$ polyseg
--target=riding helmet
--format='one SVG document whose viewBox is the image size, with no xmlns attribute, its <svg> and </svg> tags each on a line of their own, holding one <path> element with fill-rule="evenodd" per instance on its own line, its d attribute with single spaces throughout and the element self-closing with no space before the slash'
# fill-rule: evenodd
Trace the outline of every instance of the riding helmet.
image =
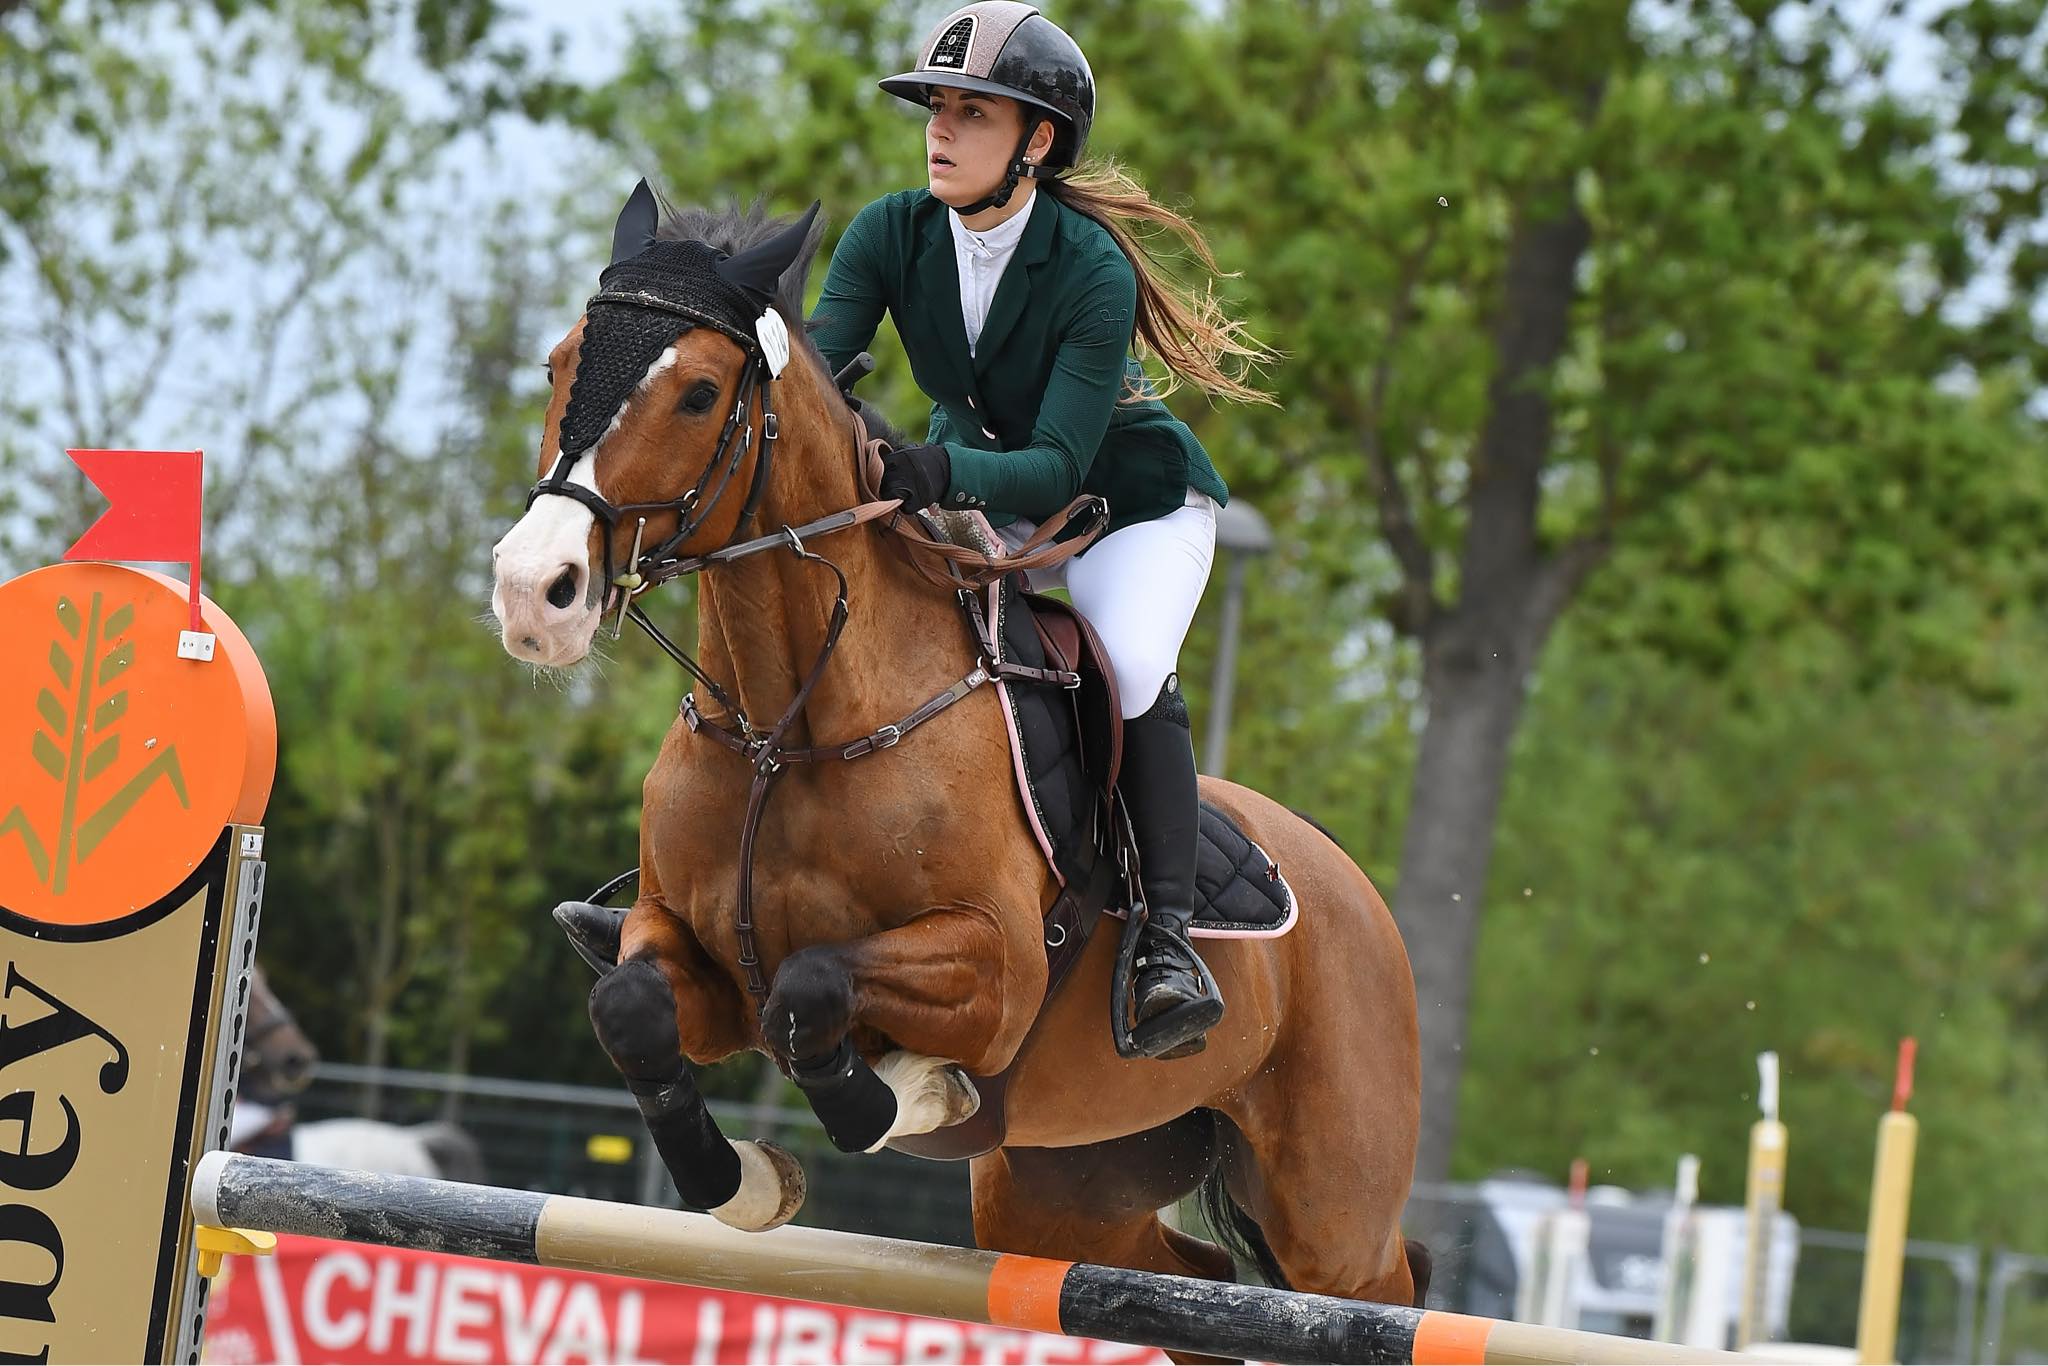
<svg viewBox="0 0 2048 1366">
<path fill-rule="evenodd" d="M 1031 173 L 1052 173 L 1075 166 L 1085 149 L 1095 110 L 1095 85 L 1089 65 L 1077 42 L 1030 4 L 1012 0 L 978 0 L 950 13 L 925 37 L 915 69 L 880 81 L 880 88 L 920 107 L 927 106 L 930 89 L 936 86 L 1010 97 L 1045 112 L 1054 124 L 1055 138 L 1045 161 Z"/>
</svg>

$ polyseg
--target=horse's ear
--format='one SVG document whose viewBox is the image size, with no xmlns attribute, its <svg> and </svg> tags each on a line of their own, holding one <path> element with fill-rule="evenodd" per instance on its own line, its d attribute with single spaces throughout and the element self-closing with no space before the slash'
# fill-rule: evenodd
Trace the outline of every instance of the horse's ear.
<svg viewBox="0 0 2048 1366">
<path fill-rule="evenodd" d="M 743 252 L 719 262 L 717 268 L 727 281 L 747 291 L 765 308 L 774 301 L 782 277 L 802 256 L 805 244 L 820 208 L 820 202 L 815 200 L 800 219 L 789 227 Z"/>
<path fill-rule="evenodd" d="M 657 201 L 646 179 L 642 177 L 621 210 L 615 226 L 611 257 L 611 264 L 637 256 L 654 240 L 659 216 Z"/>
</svg>

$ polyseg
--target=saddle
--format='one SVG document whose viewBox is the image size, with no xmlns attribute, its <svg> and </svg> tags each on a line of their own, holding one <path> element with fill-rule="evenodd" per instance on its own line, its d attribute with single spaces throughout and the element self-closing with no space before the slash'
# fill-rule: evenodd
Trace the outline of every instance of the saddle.
<svg viewBox="0 0 2048 1366">
<path fill-rule="evenodd" d="M 1136 943 L 1128 912 L 1139 896 L 1115 786 L 1122 750 L 1122 714 L 1107 656 L 1092 626 L 1069 602 L 1028 591 L 1022 574 L 1015 572 L 988 586 L 977 600 L 985 628 L 980 634 L 996 651 L 998 689 L 1010 738 L 1013 773 L 1027 822 L 1062 890 L 1044 913 L 1049 975 L 1040 1017 L 1082 954 L 1101 915 L 1126 919 L 1124 959 Z M 1275 863 L 1220 810 L 1205 802 L 1200 812 L 1195 937 L 1272 937 L 1290 931 L 1297 917 L 1296 899 Z M 978 1156 L 1002 1145 L 1007 1129 L 1005 1101 L 1010 1069 L 990 1077 L 969 1076 L 981 1096 L 980 1108 L 969 1120 L 934 1132 L 892 1139 L 889 1146 L 916 1156 L 953 1160 Z M 982 541 L 987 527 L 978 514 L 948 514 L 941 519 L 952 538 Z"/>
</svg>

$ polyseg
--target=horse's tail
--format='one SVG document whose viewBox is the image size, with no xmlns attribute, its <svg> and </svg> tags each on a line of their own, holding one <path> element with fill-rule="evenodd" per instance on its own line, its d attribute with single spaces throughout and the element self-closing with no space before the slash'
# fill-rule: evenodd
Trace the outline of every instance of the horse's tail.
<svg viewBox="0 0 2048 1366">
<path fill-rule="evenodd" d="M 1218 1162 L 1199 1186 L 1199 1201 L 1210 1231 L 1234 1259 L 1256 1265 L 1265 1281 L 1274 1288 L 1293 1289 L 1258 1224 L 1228 1193 L 1224 1175 L 1226 1163 Z M 1427 1246 L 1415 1238 L 1406 1238 L 1404 1250 L 1413 1285 L 1413 1307 L 1424 1307 L 1433 1272 L 1433 1257 Z"/>
<path fill-rule="evenodd" d="M 1425 1306 L 1433 1270 L 1433 1256 L 1425 1245 L 1415 1238 L 1407 1238 L 1404 1244 L 1414 1289 L 1413 1305 L 1418 1309 Z"/>
<path fill-rule="evenodd" d="M 1345 846 L 1335 833 L 1325 824 L 1314 816 L 1298 808 L 1290 808 L 1291 813 L 1320 832 L 1342 851 Z"/>
<path fill-rule="evenodd" d="M 1282 1289 L 1292 1289 L 1259 1224 L 1230 1196 L 1225 1183 L 1226 1162 L 1216 1162 L 1203 1180 L 1198 1193 L 1201 1208 L 1212 1233 L 1228 1253 L 1240 1261 L 1255 1264 L 1268 1285 Z"/>
</svg>

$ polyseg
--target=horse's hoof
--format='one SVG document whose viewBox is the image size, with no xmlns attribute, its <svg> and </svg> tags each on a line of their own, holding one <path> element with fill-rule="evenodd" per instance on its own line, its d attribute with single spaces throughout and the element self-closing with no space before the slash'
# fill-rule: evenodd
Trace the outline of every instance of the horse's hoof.
<svg viewBox="0 0 2048 1366">
<path fill-rule="evenodd" d="M 950 1065 L 941 1074 L 948 1091 L 946 1117 L 940 1127 L 945 1127 L 964 1122 L 977 1114 L 981 1104 L 981 1095 L 963 1068 L 957 1065 Z"/>
<path fill-rule="evenodd" d="M 742 1175 L 740 1189 L 729 1201 L 709 1211 L 719 1221 L 744 1232 L 764 1232 L 787 1223 L 802 1206 L 807 1194 L 807 1179 L 797 1158 L 781 1146 L 767 1141 L 741 1140 L 732 1144 L 740 1160 Z"/>
<path fill-rule="evenodd" d="M 961 1066 L 932 1057 L 900 1050 L 884 1055 L 875 1065 L 875 1071 L 888 1085 L 897 1098 L 897 1117 L 887 1133 L 866 1151 L 877 1152 L 893 1138 L 933 1132 L 970 1119 L 980 1108 L 981 1095 Z"/>
</svg>

